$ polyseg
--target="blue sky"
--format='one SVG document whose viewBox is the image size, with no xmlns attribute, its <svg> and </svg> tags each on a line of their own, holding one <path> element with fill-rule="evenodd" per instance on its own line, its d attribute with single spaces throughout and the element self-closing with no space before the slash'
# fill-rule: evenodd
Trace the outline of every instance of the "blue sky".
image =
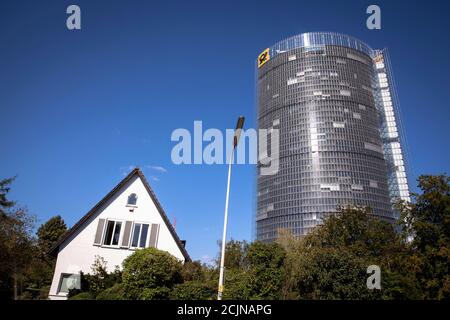
<svg viewBox="0 0 450 320">
<path fill-rule="evenodd" d="M 419 174 L 449 172 L 450 68 L 449 50 L 450 4 L 446 1 L 375 1 L 84 1 L 1 1 L 0 3 L 0 151 L 0 178 L 18 175 L 10 196 L 38 217 L 40 223 L 59 213 L 70 227 L 120 181 L 131 166 L 141 166 L 171 220 L 176 219 L 176 228 L 194 259 L 211 259 L 218 253 L 217 240 L 221 238 L 227 169 L 225 165 L 172 165 L 170 155 L 174 143 L 169 139 L 175 128 L 193 129 L 193 120 L 203 120 L 203 128 L 233 128 L 238 115 L 246 115 L 246 127 L 255 127 L 255 59 L 263 49 L 286 37 L 309 31 L 331 31 L 347 33 L 363 40 L 374 48 L 389 48 L 409 147 L 413 183 Z M 254 204 L 254 166 L 240 165 L 233 168 L 228 236 L 237 239 L 250 239 L 252 234 L 252 212 Z M 82 12 L 82 31 L 68 31 L 66 27 L 66 7 L 78 3 Z M 379 4 L 382 14 L 382 30 L 372 31 L 366 28 L 366 7 L 371 4 Z"/>
</svg>

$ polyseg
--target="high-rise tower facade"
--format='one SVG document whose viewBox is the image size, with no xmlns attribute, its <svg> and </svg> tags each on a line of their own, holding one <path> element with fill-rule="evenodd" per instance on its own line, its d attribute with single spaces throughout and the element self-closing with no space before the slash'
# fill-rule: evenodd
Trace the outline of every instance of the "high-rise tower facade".
<svg viewBox="0 0 450 320">
<path fill-rule="evenodd" d="M 267 242 L 275 240 L 279 228 L 287 228 L 297 235 L 305 235 L 325 217 L 336 212 L 339 207 L 350 205 L 367 206 L 372 208 L 372 214 L 387 221 L 395 221 L 395 214 L 391 204 L 399 198 L 410 200 L 400 134 L 398 109 L 388 56 L 386 50 L 374 50 L 364 43 L 352 37 L 335 33 L 305 33 L 286 39 L 265 50 L 258 58 L 257 96 L 258 100 L 258 125 L 260 129 L 279 129 L 279 154 L 271 157 L 279 157 L 279 170 L 271 175 L 261 175 L 258 169 L 257 187 L 256 239 Z"/>
</svg>

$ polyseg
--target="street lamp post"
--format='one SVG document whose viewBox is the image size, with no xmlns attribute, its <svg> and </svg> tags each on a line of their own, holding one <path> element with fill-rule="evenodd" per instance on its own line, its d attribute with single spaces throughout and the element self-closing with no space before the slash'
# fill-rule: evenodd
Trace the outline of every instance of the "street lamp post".
<svg viewBox="0 0 450 320">
<path fill-rule="evenodd" d="M 237 123 L 233 140 L 233 145 L 229 161 L 228 170 L 227 186 L 225 207 L 224 216 L 224 222 L 221 252 L 220 270 L 218 290 L 218 300 L 222 299 L 223 290 L 224 288 L 223 284 L 224 280 L 224 267 L 225 257 L 226 235 L 227 230 L 228 210 L 229 200 L 230 184 L 232 163 L 234 158 L 234 152 L 239 140 L 240 134 L 243 127 L 244 121 L 244 117 L 240 116 Z"/>
</svg>

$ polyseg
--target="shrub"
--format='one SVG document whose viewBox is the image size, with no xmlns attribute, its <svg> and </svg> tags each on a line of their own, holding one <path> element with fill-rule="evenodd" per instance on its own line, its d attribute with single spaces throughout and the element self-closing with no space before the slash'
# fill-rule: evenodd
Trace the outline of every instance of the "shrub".
<svg viewBox="0 0 450 320">
<path fill-rule="evenodd" d="M 214 299 L 217 292 L 217 282 L 208 282 L 188 281 L 181 284 L 176 285 L 173 290 L 171 294 L 171 299 L 178 300 L 209 300 Z"/>
<path fill-rule="evenodd" d="M 182 277 L 183 281 L 202 281 L 204 278 L 204 273 L 205 269 L 199 261 L 194 261 L 192 262 L 186 262 L 183 266 L 181 272 Z"/>
<path fill-rule="evenodd" d="M 95 297 L 91 294 L 93 293 L 87 292 L 82 292 L 70 297 L 69 296 L 69 300 L 95 300 Z"/>
<path fill-rule="evenodd" d="M 146 288 L 144 289 L 139 297 L 139 299 L 144 300 L 168 300 L 170 295 L 171 289 L 170 289 L 166 287 L 158 287 L 156 288 Z"/>
<path fill-rule="evenodd" d="M 97 295 L 96 300 L 124 300 L 124 290 L 122 284 L 118 283 L 120 284 L 116 284 L 113 286 L 104 290 Z"/>
<path fill-rule="evenodd" d="M 167 298 L 172 287 L 176 284 L 181 282 L 181 270 L 182 266 L 181 262 L 167 252 L 159 250 L 155 248 L 145 248 L 147 249 L 138 250 L 134 253 L 125 259 L 122 278 L 125 298 L 132 299 L 160 299 Z"/>
<path fill-rule="evenodd" d="M 121 282 L 122 274 L 118 267 L 115 268 L 114 272 L 110 273 L 107 272 L 107 261 L 102 257 L 97 255 L 93 264 L 91 267 L 91 274 L 86 274 L 82 280 L 82 291 L 88 291 L 92 292 L 95 296 L 103 291 L 108 288 L 110 288 L 116 284 Z"/>
</svg>

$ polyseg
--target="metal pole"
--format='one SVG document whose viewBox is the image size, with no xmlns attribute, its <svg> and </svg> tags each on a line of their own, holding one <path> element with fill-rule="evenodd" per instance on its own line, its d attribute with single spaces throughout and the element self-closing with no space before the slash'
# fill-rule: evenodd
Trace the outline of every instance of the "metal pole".
<svg viewBox="0 0 450 320">
<path fill-rule="evenodd" d="M 230 186 L 231 172 L 232 164 L 234 157 L 234 151 L 238 143 L 241 132 L 244 122 L 244 117 L 240 116 L 238 119 L 233 140 L 233 145 L 229 161 L 226 199 L 224 217 L 224 222 L 221 253 L 220 272 L 219 276 L 218 295 L 218 300 L 222 300 L 222 296 L 224 287 L 223 285 L 224 279 L 224 266 L 225 258 L 226 236 L 227 228 L 228 212 L 229 200 Z"/>
<path fill-rule="evenodd" d="M 231 171 L 234 152 L 234 146 L 233 148 L 229 162 L 228 175 L 228 180 L 227 184 L 226 199 L 224 217 L 224 222 L 221 253 L 220 273 L 219 277 L 218 296 L 218 300 L 222 300 L 223 287 L 224 273 L 225 252 L 227 227 L 228 213 L 229 197 L 230 185 Z"/>
</svg>

